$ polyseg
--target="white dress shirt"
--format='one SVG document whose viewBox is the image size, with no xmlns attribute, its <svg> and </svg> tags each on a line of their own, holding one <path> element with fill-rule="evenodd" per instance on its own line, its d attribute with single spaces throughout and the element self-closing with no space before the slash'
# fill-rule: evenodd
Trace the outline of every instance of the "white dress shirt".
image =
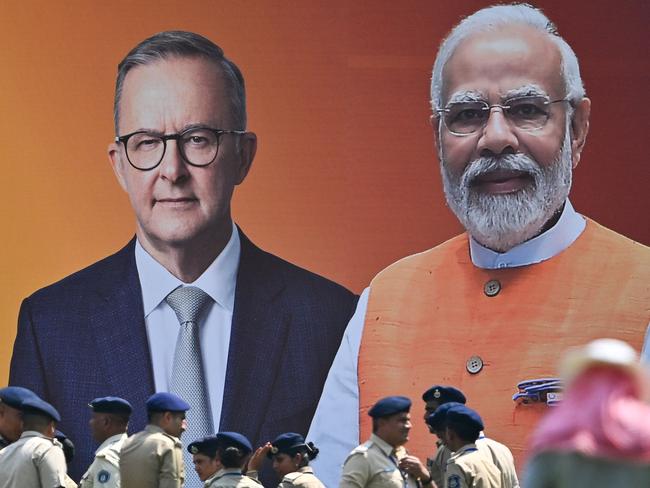
<svg viewBox="0 0 650 488">
<path fill-rule="evenodd" d="M 200 339 L 206 385 L 212 413 L 214 430 L 218 431 L 221 414 L 225 381 L 235 295 L 236 280 L 240 256 L 240 241 L 237 229 L 233 222 L 232 234 L 229 241 L 222 251 L 197 280 L 191 283 L 183 283 L 147 253 L 138 241 L 135 250 L 136 264 L 141 285 L 146 329 L 151 355 L 155 388 L 156 392 L 167 391 L 171 376 L 176 342 L 179 330 L 179 323 L 175 313 L 165 300 L 166 296 L 181 285 L 192 285 L 200 288 L 214 300 L 200 326 Z"/>
<path fill-rule="evenodd" d="M 360 297 L 357 308 L 346 329 L 340 346 L 329 373 L 307 437 L 311 441 L 319 448 L 320 455 L 314 460 L 310 464 L 326 486 L 338 487 L 342 466 L 351 450 L 359 444 L 359 396 L 357 372 L 359 351 L 363 330 L 370 288 L 366 288 Z M 498 253 L 486 248 L 470 237 L 470 253 L 473 264 L 479 268 L 490 269 L 525 266 L 541 262 L 553 257 L 569 247 L 585 229 L 586 223 L 585 219 L 575 211 L 568 199 L 557 223 L 547 231 L 532 239 L 514 247 L 505 253 Z"/>
</svg>

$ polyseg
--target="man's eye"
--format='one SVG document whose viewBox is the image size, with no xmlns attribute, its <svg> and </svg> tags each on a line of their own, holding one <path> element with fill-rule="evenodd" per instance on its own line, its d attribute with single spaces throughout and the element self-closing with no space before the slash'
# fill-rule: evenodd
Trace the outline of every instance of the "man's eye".
<svg viewBox="0 0 650 488">
<path fill-rule="evenodd" d="M 519 118 L 525 118 L 523 119 L 542 117 L 546 115 L 546 112 L 543 107 L 533 103 L 518 103 L 510 105 L 508 112 L 512 117 Z"/>
<path fill-rule="evenodd" d="M 456 118 L 460 121 L 469 121 L 481 118 L 483 117 L 483 111 L 479 109 L 473 108 L 467 108 L 469 109 L 464 109 L 457 114 L 456 113 Z"/>
<path fill-rule="evenodd" d="M 133 142 L 133 146 L 136 151 L 149 151 L 157 148 L 161 144 L 161 140 L 157 138 L 146 137 L 142 137 L 134 140 Z"/>
</svg>

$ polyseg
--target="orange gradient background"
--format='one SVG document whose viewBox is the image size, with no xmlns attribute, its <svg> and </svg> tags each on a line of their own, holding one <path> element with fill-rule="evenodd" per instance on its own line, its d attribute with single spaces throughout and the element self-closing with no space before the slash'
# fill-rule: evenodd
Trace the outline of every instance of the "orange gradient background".
<svg viewBox="0 0 650 488">
<path fill-rule="evenodd" d="M 251 173 L 234 198 L 234 217 L 253 241 L 267 250 L 361 292 L 377 271 L 400 257 L 431 247 L 461 231 L 458 223 L 445 206 L 429 122 L 428 90 L 431 66 L 440 40 L 461 17 L 491 3 L 484 1 L 230 1 L 73 1 L 61 2 L 3 2 L 0 11 L 0 132 L 3 180 L 0 318 L 0 386 L 6 383 L 19 306 L 25 296 L 119 249 L 134 233 L 133 217 L 126 197 L 115 181 L 105 153 L 112 136 L 113 87 L 117 64 L 134 44 L 158 31 L 173 29 L 193 30 L 212 39 L 241 67 L 247 82 L 250 129 L 258 134 L 259 148 Z M 649 245 L 650 172 L 647 153 L 648 75 L 650 71 L 647 43 L 648 4 L 644 1 L 576 1 L 550 0 L 538 2 L 578 54 L 587 90 L 593 102 L 591 129 L 571 198 L 576 208 L 603 224 Z M 79 351 L 79 365 L 83 368 L 84 351 Z"/>
</svg>

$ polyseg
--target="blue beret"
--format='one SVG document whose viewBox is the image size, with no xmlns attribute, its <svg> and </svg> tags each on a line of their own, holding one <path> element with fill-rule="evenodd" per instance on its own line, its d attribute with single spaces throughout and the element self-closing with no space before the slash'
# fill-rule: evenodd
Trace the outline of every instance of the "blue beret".
<svg viewBox="0 0 650 488">
<path fill-rule="evenodd" d="M 220 447 L 226 448 L 231 447 L 237 447 L 243 451 L 244 455 L 250 453 L 253 449 L 251 444 L 247 437 L 239 433 L 235 432 L 220 432 L 216 434 Z"/>
<path fill-rule="evenodd" d="M 9 405 L 11 407 L 19 410 L 23 401 L 29 398 L 39 398 L 36 394 L 30 390 L 26 388 L 15 386 L 9 386 L 4 388 L 0 388 L 0 401 L 5 404 Z"/>
<path fill-rule="evenodd" d="M 147 412 L 163 412 L 167 411 L 176 412 L 183 412 L 191 409 L 190 405 L 177 395 L 167 392 L 159 392 L 150 396 L 146 402 Z"/>
<path fill-rule="evenodd" d="M 51 405 L 38 397 L 30 398 L 24 400 L 21 405 L 21 410 L 25 413 L 35 413 L 40 415 L 44 415 L 49 417 L 59 423 L 61 419 L 58 411 Z"/>
<path fill-rule="evenodd" d="M 276 454 L 281 453 L 293 454 L 295 449 L 301 447 L 306 446 L 304 437 L 297 433 L 290 432 L 279 435 L 276 439 L 271 442 L 272 446 L 271 450 L 267 453 L 268 457 L 271 457 Z"/>
<path fill-rule="evenodd" d="M 452 408 L 457 406 L 461 406 L 464 404 L 457 402 L 447 402 L 440 406 L 432 413 L 427 416 L 426 422 L 432 429 L 437 430 L 441 430 L 445 425 L 447 416 L 447 412 Z"/>
<path fill-rule="evenodd" d="M 189 444 L 187 448 L 188 452 L 192 454 L 203 454 L 209 457 L 214 458 L 219 444 L 219 441 L 216 435 L 212 435 L 197 440 Z"/>
<path fill-rule="evenodd" d="M 122 413 L 131 414 L 132 410 L 131 404 L 126 400 L 118 397 L 108 396 L 109 397 L 94 398 L 88 405 L 97 413 Z"/>
<path fill-rule="evenodd" d="M 436 401 L 441 405 L 448 402 L 458 402 L 463 404 L 466 403 L 466 398 L 460 390 L 451 386 L 435 385 L 423 393 L 422 398 L 424 402 Z"/>
<path fill-rule="evenodd" d="M 464 424 L 472 427 L 479 431 L 484 429 L 483 421 L 477 412 L 464 405 L 455 405 L 447 411 L 447 421 Z"/>
<path fill-rule="evenodd" d="M 392 396 L 383 398 L 376 402 L 368 412 L 368 415 L 374 418 L 378 418 L 409 411 L 411 406 L 411 401 L 409 398 L 401 396 Z"/>
</svg>

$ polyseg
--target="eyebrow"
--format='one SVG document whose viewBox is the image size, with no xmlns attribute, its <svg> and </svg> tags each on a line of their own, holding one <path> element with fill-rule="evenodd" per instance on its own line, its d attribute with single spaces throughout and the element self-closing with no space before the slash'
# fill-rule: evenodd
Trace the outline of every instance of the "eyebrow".
<svg viewBox="0 0 650 488">
<path fill-rule="evenodd" d="M 470 102 L 485 101 L 485 97 L 486 98 L 482 92 L 474 90 L 468 90 L 464 91 L 460 91 L 452 94 L 447 103 L 448 104 L 455 103 Z"/>
<path fill-rule="evenodd" d="M 206 124 L 200 123 L 193 123 L 191 124 L 184 125 L 179 131 L 175 132 L 179 134 L 186 131 L 194 129 L 212 129 L 214 128 Z M 143 127 L 136 130 L 131 133 L 141 132 L 157 136 L 169 135 L 157 129 Z"/>
<path fill-rule="evenodd" d="M 502 100 L 508 100 L 514 98 L 531 96 L 548 97 L 547 92 L 538 85 L 534 84 L 528 84 L 508 91 L 502 96 Z"/>
</svg>

